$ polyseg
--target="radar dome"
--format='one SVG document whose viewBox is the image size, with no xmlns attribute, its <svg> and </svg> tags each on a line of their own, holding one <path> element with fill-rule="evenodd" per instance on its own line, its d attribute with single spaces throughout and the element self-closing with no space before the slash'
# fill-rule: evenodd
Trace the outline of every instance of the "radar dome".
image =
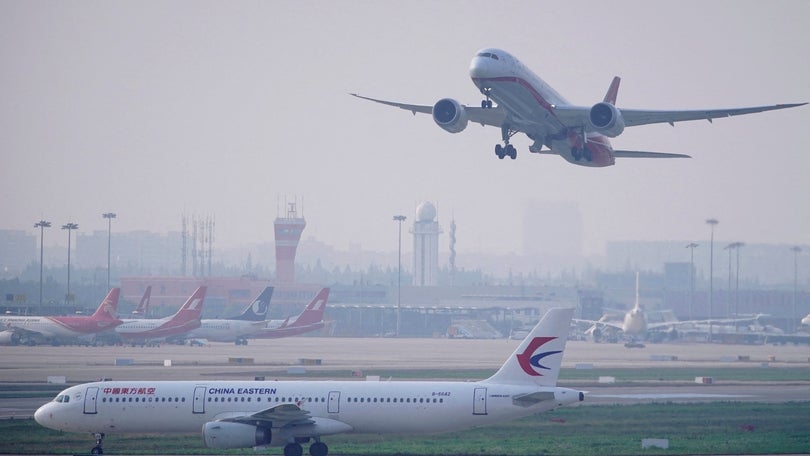
<svg viewBox="0 0 810 456">
<path fill-rule="evenodd" d="M 437 211 L 434 205 L 431 202 L 427 201 L 420 204 L 417 209 L 416 213 L 417 221 L 422 222 L 432 222 L 436 217 Z"/>
</svg>

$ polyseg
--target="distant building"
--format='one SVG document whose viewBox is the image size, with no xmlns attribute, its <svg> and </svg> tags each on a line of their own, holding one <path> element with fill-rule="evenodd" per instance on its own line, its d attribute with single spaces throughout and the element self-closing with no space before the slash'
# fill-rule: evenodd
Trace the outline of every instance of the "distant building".
<svg viewBox="0 0 810 456">
<path fill-rule="evenodd" d="M 436 219 L 437 215 L 436 207 L 430 202 L 424 202 L 417 207 L 416 218 L 411 231 L 414 237 L 414 243 L 413 286 L 438 286 L 438 238 L 442 231 Z"/>
<path fill-rule="evenodd" d="M 37 236 L 31 235 L 22 230 L 0 230 L 0 277 L 16 277 L 33 261 L 39 262 L 39 256 L 34 254 L 38 249 Z"/>
</svg>

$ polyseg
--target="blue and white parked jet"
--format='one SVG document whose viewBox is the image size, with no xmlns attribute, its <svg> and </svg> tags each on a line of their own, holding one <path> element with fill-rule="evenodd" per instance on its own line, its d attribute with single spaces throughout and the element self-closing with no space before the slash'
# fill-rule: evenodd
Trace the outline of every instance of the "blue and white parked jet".
<svg viewBox="0 0 810 456">
<path fill-rule="evenodd" d="M 451 133 L 458 133 L 464 130 L 469 122 L 500 128 L 503 144 L 495 145 L 495 154 L 501 159 L 507 156 L 515 160 L 517 153 L 510 141 L 510 137 L 522 132 L 535 142 L 528 148 L 531 153 L 558 155 L 573 164 L 592 167 L 614 166 L 616 158 L 667 158 L 690 157 L 683 154 L 622 150 L 614 150 L 609 139 L 620 135 L 626 127 L 654 124 L 711 119 L 796 107 L 808 103 L 783 104 L 755 107 L 697 110 L 646 110 L 618 108 L 616 104 L 620 78 L 614 77 L 603 100 L 591 106 L 574 106 L 515 57 L 500 49 L 489 48 L 480 50 L 472 59 L 469 70 L 472 81 L 484 97 L 480 107 L 464 105 L 452 98 L 443 98 L 432 106 L 408 104 L 371 98 L 354 94 L 350 95 L 417 113 L 431 114 L 437 126 Z"/>
<path fill-rule="evenodd" d="M 228 319 L 202 319 L 200 327 L 182 336 L 185 339 L 204 339 L 219 342 L 233 342 L 237 345 L 247 345 L 249 338 L 263 330 L 266 325 L 265 319 L 269 308 L 274 287 L 266 287 L 254 301 L 238 316 Z"/>
<path fill-rule="evenodd" d="M 382 382 L 343 381 L 115 381 L 89 383 L 70 387 L 35 412 L 35 419 L 40 425 L 61 431 L 93 433 L 98 441 L 91 453 L 101 454 L 104 433 L 187 433 L 201 431 L 205 445 L 212 448 L 236 448 L 284 446 L 284 456 L 302 456 L 301 443 L 313 441 L 308 452 L 313 456 L 327 456 L 328 448 L 321 437 L 343 433 L 438 433 L 490 425 L 531 415 L 583 400 L 583 392 L 556 386 L 573 309 L 554 308 L 547 313 L 495 374 L 486 380 L 475 382 L 394 381 Z"/>
</svg>

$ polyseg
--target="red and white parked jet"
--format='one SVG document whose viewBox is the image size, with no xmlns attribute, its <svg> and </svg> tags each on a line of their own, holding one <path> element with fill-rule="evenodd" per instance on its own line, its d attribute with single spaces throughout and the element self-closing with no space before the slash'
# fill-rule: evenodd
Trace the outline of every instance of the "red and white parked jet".
<svg viewBox="0 0 810 456">
<path fill-rule="evenodd" d="M 524 133 L 535 142 L 528 148 L 531 153 L 558 155 L 573 164 L 592 167 L 614 166 L 616 158 L 688 158 L 689 155 L 625 150 L 614 150 L 608 138 L 619 136 L 627 127 L 668 122 L 673 127 L 675 122 L 713 119 L 795 107 L 808 103 L 783 104 L 755 107 L 700 110 L 645 110 L 617 108 L 616 102 L 620 78 L 615 76 L 602 102 L 589 106 L 573 105 L 511 54 L 499 49 L 489 48 L 478 51 L 471 62 L 469 72 L 473 82 L 485 97 L 480 107 L 464 105 L 451 98 L 441 99 L 432 106 L 415 105 L 370 98 L 354 94 L 350 95 L 418 113 L 431 114 L 435 122 L 449 133 L 459 133 L 471 122 L 500 128 L 503 144 L 495 145 L 495 154 L 501 159 L 508 156 L 515 160 L 517 153 L 509 139 L 516 133 Z M 492 99 L 498 104 L 493 106 Z"/>
<path fill-rule="evenodd" d="M 267 320 L 265 328 L 251 335 L 250 338 L 261 339 L 282 338 L 302 334 L 323 328 L 325 325 L 323 318 L 330 290 L 329 288 L 322 288 L 318 293 L 299 315 L 282 320 Z"/>
<path fill-rule="evenodd" d="M 95 312 L 90 316 L 0 316 L 0 327 L 5 329 L 0 332 L 0 343 L 34 343 L 46 341 L 52 343 L 66 342 L 72 339 L 90 340 L 98 333 L 111 330 L 123 322 L 116 317 L 117 307 L 121 288 L 112 288 Z"/>
<path fill-rule="evenodd" d="M 201 316 L 203 303 L 207 287 L 201 286 L 192 294 L 184 304 L 174 315 L 159 319 L 125 319 L 123 323 L 116 327 L 115 331 L 125 342 L 144 343 L 163 340 L 168 337 L 183 335 L 201 326 Z"/>
</svg>

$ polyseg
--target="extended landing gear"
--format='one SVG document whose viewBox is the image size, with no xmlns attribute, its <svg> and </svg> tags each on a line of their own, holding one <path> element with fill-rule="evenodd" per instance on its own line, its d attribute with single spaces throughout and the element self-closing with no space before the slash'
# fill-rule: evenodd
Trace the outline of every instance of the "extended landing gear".
<svg viewBox="0 0 810 456">
<path fill-rule="evenodd" d="M 248 345 L 248 340 L 244 338 L 237 338 L 235 341 L 235 345 Z"/>
<path fill-rule="evenodd" d="M 327 456 L 328 452 L 328 446 L 324 443 L 320 441 L 315 441 L 309 448 L 309 454 L 312 456 Z M 301 444 L 297 443 L 290 443 L 285 446 L 283 451 L 285 456 L 302 456 L 303 452 Z"/>
<path fill-rule="evenodd" d="M 96 455 L 100 455 L 104 454 L 103 448 L 102 447 L 103 439 L 105 435 L 104 433 L 95 433 L 94 436 L 96 440 L 96 446 L 95 446 L 91 449 L 90 454 Z"/>
<path fill-rule="evenodd" d="M 504 147 L 499 144 L 495 145 L 495 153 L 498 158 L 502 159 L 508 156 L 512 159 L 516 159 L 517 154 L 516 149 L 512 145 L 507 143 Z"/>
<path fill-rule="evenodd" d="M 498 158 L 502 159 L 508 156 L 512 159 L 516 159 L 517 153 L 515 148 L 509 142 L 510 139 L 517 131 L 511 129 L 507 126 L 502 126 L 502 140 L 504 141 L 504 145 L 502 146 L 499 144 L 495 146 L 495 153 Z"/>
<path fill-rule="evenodd" d="M 481 101 L 481 108 L 484 109 L 491 109 L 493 106 L 492 100 L 490 98 L 490 94 L 491 88 L 485 88 L 481 90 L 482 94 L 484 94 L 486 98 L 484 98 L 486 99 Z"/>
</svg>

